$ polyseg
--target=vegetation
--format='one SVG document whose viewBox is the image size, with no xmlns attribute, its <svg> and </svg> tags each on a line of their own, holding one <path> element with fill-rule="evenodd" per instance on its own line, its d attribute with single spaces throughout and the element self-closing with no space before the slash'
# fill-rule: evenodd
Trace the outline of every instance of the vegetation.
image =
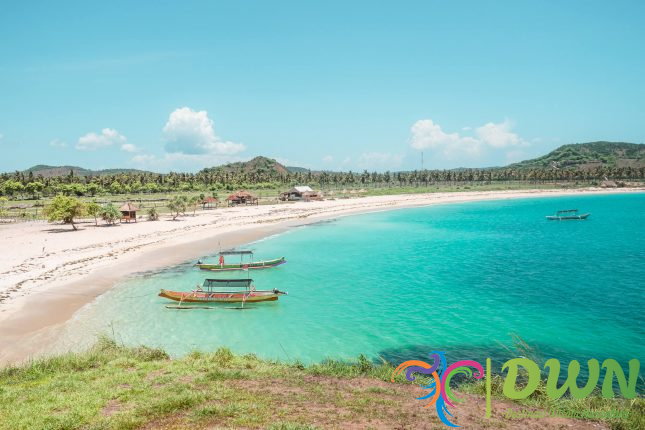
<svg viewBox="0 0 645 430">
<path fill-rule="evenodd" d="M 645 145 L 641 144 L 610 142 L 591 142 L 589 143 L 564 145 L 544 156 L 514 164 L 508 167 L 515 169 L 564 168 L 590 169 L 601 166 L 612 168 L 620 168 L 631 167 L 636 169 L 645 167 Z"/>
<path fill-rule="evenodd" d="M 86 204 L 86 210 L 87 214 L 93 217 L 95 221 L 95 225 L 98 226 L 98 217 L 100 216 L 102 208 L 101 207 L 96 201 L 91 201 L 87 203 Z"/>
<path fill-rule="evenodd" d="M 57 195 L 45 209 L 45 214 L 50 222 L 61 221 L 67 224 L 71 224 L 74 230 L 78 230 L 74 223 L 74 219 L 83 216 L 85 213 L 85 204 L 76 198 L 61 195 Z"/>
<path fill-rule="evenodd" d="M 188 200 L 187 196 L 176 196 L 168 203 L 168 207 L 172 215 L 172 220 L 176 220 L 179 215 L 185 213 L 187 208 Z"/>
<path fill-rule="evenodd" d="M 147 212 L 148 216 L 148 219 L 151 221 L 157 221 L 159 218 L 159 214 L 157 208 L 153 206 L 154 207 L 149 208 Z"/>
<path fill-rule="evenodd" d="M 431 424 L 443 427 L 432 414 L 425 414 L 421 402 L 414 400 L 412 385 L 399 376 L 395 385 L 389 382 L 394 367 L 386 363 L 376 364 L 361 356 L 354 362 L 328 361 L 308 366 L 295 362 L 289 363 L 261 360 L 253 355 L 238 356 L 223 347 L 212 353 L 194 352 L 182 359 L 170 360 L 164 351 L 147 347 L 127 348 L 103 337 L 95 347 L 84 353 L 62 355 L 0 370 L 0 429 L 84 429 L 176 428 L 264 428 L 301 429 L 312 428 L 314 422 L 323 427 L 370 427 L 372 422 L 384 427 L 400 427 L 413 428 Z M 560 408 L 574 410 L 616 408 L 632 410 L 629 418 L 609 422 L 614 429 L 641 428 L 645 402 L 640 397 L 631 401 L 594 398 L 583 403 L 566 400 L 556 402 Z M 488 427 L 497 428 L 509 423 L 495 420 L 483 421 Z M 482 393 L 480 385 L 463 386 L 458 390 Z M 501 396 L 501 383 L 495 378 L 492 391 Z M 531 405 L 546 406 L 544 399 L 531 399 Z"/>
<path fill-rule="evenodd" d="M 122 214 L 114 204 L 108 203 L 101 208 L 100 213 L 101 218 L 108 224 L 112 225 L 116 223 L 116 221 L 120 219 Z"/>
<path fill-rule="evenodd" d="M 499 168 L 440 170 L 422 170 L 403 172 L 340 172 L 312 171 L 300 168 L 286 167 L 274 160 L 264 157 L 258 157 L 246 162 L 240 162 L 204 169 L 197 173 L 175 173 L 161 174 L 137 170 L 117 169 L 96 172 L 72 166 L 56 168 L 49 166 L 36 166 L 26 171 L 0 174 L 0 194 L 13 199 L 26 198 L 34 199 L 56 195 L 93 197 L 99 195 L 156 194 L 186 192 L 231 192 L 238 189 L 276 190 L 294 185 L 309 185 L 323 190 L 348 188 L 393 188 L 443 186 L 473 186 L 497 184 L 522 183 L 538 185 L 561 182 L 575 182 L 596 185 L 605 179 L 620 181 L 639 181 L 645 179 L 645 144 L 593 142 L 583 144 L 565 145 L 542 157 Z"/>
</svg>

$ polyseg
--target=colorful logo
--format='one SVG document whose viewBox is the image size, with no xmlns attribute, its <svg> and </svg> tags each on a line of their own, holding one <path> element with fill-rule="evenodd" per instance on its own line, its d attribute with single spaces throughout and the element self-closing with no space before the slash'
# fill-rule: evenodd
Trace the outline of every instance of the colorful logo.
<svg viewBox="0 0 645 430">
<path fill-rule="evenodd" d="M 433 380 L 427 385 L 420 385 L 425 389 L 432 390 L 427 395 L 417 398 L 419 400 L 431 400 L 425 407 L 429 407 L 435 405 L 438 416 L 444 424 L 453 427 L 459 427 L 451 422 L 446 415 L 452 416 L 447 406 L 455 407 L 450 401 L 461 402 L 465 400 L 457 398 L 451 391 L 450 386 L 450 381 L 453 376 L 459 374 L 463 374 L 476 379 L 481 379 L 484 375 L 484 370 L 481 364 L 472 360 L 465 360 L 459 361 L 448 367 L 445 356 L 445 352 L 434 351 L 429 355 L 434 361 L 432 365 L 420 360 L 409 360 L 404 362 L 396 368 L 392 375 L 391 380 L 393 383 L 395 376 L 405 371 L 406 379 L 411 382 L 415 381 L 415 377 L 412 373 L 419 373 L 432 376 Z M 471 372 L 471 367 L 476 369 L 475 373 Z M 490 368 L 489 362 L 486 369 Z"/>
<path fill-rule="evenodd" d="M 438 416 L 443 423 L 451 427 L 459 427 L 451 422 L 448 416 L 453 417 L 447 406 L 454 407 L 451 401 L 456 403 L 466 401 L 457 397 L 451 392 L 450 382 L 453 375 L 462 374 L 480 380 L 486 374 L 486 417 L 491 418 L 491 358 L 486 358 L 486 372 L 480 363 L 472 360 L 461 360 L 448 367 L 444 352 L 432 351 L 430 356 L 433 361 L 432 365 L 420 360 L 409 360 L 402 363 L 396 368 L 391 377 L 391 381 L 395 383 L 395 377 L 405 372 L 406 380 L 415 382 L 414 372 L 431 376 L 433 381 L 421 387 L 431 391 L 417 400 L 431 400 L 425 407 L 435 406 Z M 590 395 L 599 382 L 601 369 L 606 369 L 601 392 L 603 398 L 613 398 L 615 388 L 614 382 L 615 378 L 622 394 L 627 400 L 636 397 L 636 386 L 641 363 L 636 359 L 629 360 L 629 379 L 627 379 L 619 363 L 612 359 L 606 359 L 601 365 L 595 358 L 587 361 L 588 371 L 587 383 L 583 388 L 579 388 L 577 379 L 580 371 L 580 363 L 574 360 L 569 363 L 566 381 L 560 385 L 560 362 L 553 358 L 544 363 L 544 370 L 549 369 L 546 381 L 546 394 L 552 399 L 560 399 L 568 390 L 574 399 L 581 399 Z M 508 398 L 517 400 L 526 398 L 536 390 L 541 380 L 542 371 L 536 363 L 525 357 L 508 360 L 500 369 L 507 372 L 503 387 L 503 394 Z M 519 372 L 519 367 L 525 368 L 523 373 L 527 375 L 524 388 L 517 392 L 516 382 Z"/>
</svg>

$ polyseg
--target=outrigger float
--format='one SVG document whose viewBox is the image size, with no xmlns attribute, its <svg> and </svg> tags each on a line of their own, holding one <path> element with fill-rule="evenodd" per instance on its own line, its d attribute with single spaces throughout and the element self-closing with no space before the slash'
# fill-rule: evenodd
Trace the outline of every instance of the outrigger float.
<svg viewBox="0 0 645 430">
<path fill-rule="evenodd" d="M 285 257 L 269 260 L 253 261 L 253 251 L 247 250 L 241 251 L 225 251 L 219 252 L 219 264 L 204 263 L 200 260 L 194 265 L 202 270 L 215 271 L 229 271 L 253 269 L 262 269 L 271 268 L 286 263 Z M 232 255 L 240 255 L 240 263 L 226 264 L 225 261 L 225 256 L 229 256 Z M 244 261 L 245 257 L 249 257 L 250 261 Z"/>
<path fill-rule="evenodd" d="M 178 292 L 169 290 L 161 289 L 159 296 L 179 302 L 179 306 L 166 306 L 167 308 L 178 309 L 209 309 L 208 307 L 200 306 L 182 306 L 183 303 L 198 303 L 202 304 L 219 303 L 242 303 L 242 308 L 247 303 L 252 303 L 270 301 L 276 301 L 280 295 L 286 295 L 287 293 L 276 289 L 270 290 L 256 290 L 252 279 L 206 279 L 201 287 L 199 286 L 195 289 L 189 292 Z"/>
<path fill-rule="evenodd" d="M 557 211 L 555 215 L 547 216 L 546 217 L 547 220 L 583 220 L 587 219 L 590 215 L 590 213 L 578 214 L 579 211 L 576 209 L 565 210 Z"/>
</svg>

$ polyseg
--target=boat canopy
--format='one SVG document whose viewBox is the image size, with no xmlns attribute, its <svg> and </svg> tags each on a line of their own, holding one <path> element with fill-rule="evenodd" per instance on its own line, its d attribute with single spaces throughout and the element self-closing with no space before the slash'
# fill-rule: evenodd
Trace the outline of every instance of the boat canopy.
<svg viewBox="0 0 645 430">
<path fill-rule="evenodd" d="M 203 288 L 209 288 L 209 289 L 217 287 L 219 288 L 225 287 L 248 288 L 253 281 L 252 279 L 205 279 L 203 284 Z"/>
<path fill-rule="evenodd" d="M 576 209 L 571 209 L 567 210 L 563 210 L 557 211 L 557 214 L 566 213 L 578 212 L 578 210 Z"/>
<path fill-rule="evenodd" d="M 219 255 L 252 255 L 253 253 L 253 251 L 249 250 L 244 250 L 238 251 L 231 250 L 227 251 L 223 251 L 219 252 Z"/>
</svg>

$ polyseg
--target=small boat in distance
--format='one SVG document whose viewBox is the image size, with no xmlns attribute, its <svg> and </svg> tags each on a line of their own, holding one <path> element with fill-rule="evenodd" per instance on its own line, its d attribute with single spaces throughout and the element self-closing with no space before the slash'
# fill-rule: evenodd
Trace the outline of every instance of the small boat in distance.
<svg viewBox="0 0 645 430">
<path fill-rule="evenodd" d="M 228 271 L 254 269 L 264 269 L 278 266 L 278 265 L 286 263 L 285 257 L 269 260 L 253 261 L 253 251 L 247 250 L 243 250 L 241 251 L 225 251 L 219 252 L 219 263 L 203 263 L 200 259 L 196 264 L 201 270 L 218 271 Z M 225 261 L 225 257 L 232 255 L 240 255 L 240 263 L 227 264 Z M 244 256 L 250 256 L 250 261 L 244 262 Z"/>
<path fill-rule="evenodd" d="M 248 303 L 270 301 L 276 301 L 280 295 L 286 295 L 287 293 L 276 289 L 270 290 L 256 290 L 252 283 L 252 279 L 205 279 L 203 285 L 189 292 L 178 292 L 169 290 L 161 289 L 159 296 L 172 300 L 180 302 L 179 305 L 183 302 L 192 303 Z"/>
<path fill-rule="evenodd" d="M 568 210 L 563 210 L 557 211 L 555 215 L 547 216 L 546 217 L 547 220 L 583 220 L 587 219 L 590 215 L 590 213 L 578 214 L 578 209 L 570 209 Z"/>
</svg>

